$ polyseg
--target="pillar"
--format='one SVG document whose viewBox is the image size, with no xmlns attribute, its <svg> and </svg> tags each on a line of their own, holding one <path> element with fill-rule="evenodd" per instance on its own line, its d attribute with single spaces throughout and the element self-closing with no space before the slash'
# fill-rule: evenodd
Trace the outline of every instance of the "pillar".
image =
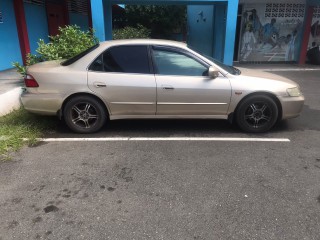
<svg viewBox="0 0 320 240">
<path fill-rule="evenodd" d="M 301 44 L 300 49 L 300 53 L 298 63 L 301 64 L 305 64 L 307 52 L 308 45 L 311 28 L 312 21 L 314 8 L 308 4 L 306 4 L 306 8 L 304 21 L 303 28 L 303 35 Z"/>
<path fill-rule="evenodd" d="M 24 66 L 25 64 L 26 66 L 26 56 L 29 52 L 30 54 L 30 47 L 28 34 L 26 22 L 24 9 L 23 0 L 14 0 L 14 9 L 17 27 L 17 30 L 19 39 L 21 54 Z"/>
<path fill-rule="evenodd" d="M 235 37 L 236 33 L 237 17 L 238 7 L 239 1 L 237 0 L 229 0 L 228 3 L 227 9 L 226 30 L 225 42 L 224 51 L 224 60 L 223 62 L 228 65 L 233 65 L 233 57 L 234 53 Z"/>
<path fill-rule="evenodd" d="M 103 41 L 112 39 L 112 5 L 110 0 L 91 0 L 91 8 L 92 24 L 94 31 L 95 29 L 95 34 L 100 41 Z"/>
</svg>

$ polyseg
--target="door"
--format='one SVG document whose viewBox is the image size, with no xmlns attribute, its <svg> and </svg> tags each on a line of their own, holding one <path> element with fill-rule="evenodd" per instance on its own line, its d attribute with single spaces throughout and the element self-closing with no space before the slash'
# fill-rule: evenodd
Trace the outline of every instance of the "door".
<svg viewBox="0 0 320 240">
<path fill-rule="evenodd" d="M 156 109 L 156 84 L 154 74 L 151 73 L 151 68 L 149 58 L 148 47 L 141 45 L 133 46 L 135 45 L 125 45 L 121 46 L 115 46 L 108 49 L 93 62 L 89 68 L 88 77 L 88 84 L 89 88 L 103 98 L 108 103 L 110 114 L 114 116 L 119 115 L 155 115 Z"/>
<path fill-rule="evenodd" d="M 49 34 L 50 36 L 54 36 L 58 34 L 59 33 L 58 29 L 60 28 L 58 27 L 63 27 L 68 24 L 67 21 L 65 12 L 65 8 L 63 4 L 47 3 L 46 7 L 48 20 L 48 26 Z"/>
<path fill-rule="evenodd" d="M 214 5 L 189 5 L 187 8 L 187 16 L 188 36 L 188 40 L 187 38 L 188 45 L 200 52 L 205 54 L 209 56 L 213 56 L 214 26 Z"/>
<path fill-rule="evenodd" d="M 231 88 L 229 80 L 222 75 L 214 79 L 208 78 L 208 65 L 201 60 L 185 50 L 162 47 L 155 47 L 152 48 L 153 59 L 156 73 L 155 75 L 157 84 L 157 115 L 206 115 L 225 116 L 227 112 L 231 95 Z"/>
</svg>

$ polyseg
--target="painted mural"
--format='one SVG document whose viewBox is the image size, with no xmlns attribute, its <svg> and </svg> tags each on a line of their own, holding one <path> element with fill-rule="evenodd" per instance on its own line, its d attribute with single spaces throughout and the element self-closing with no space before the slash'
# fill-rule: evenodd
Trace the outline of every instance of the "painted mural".
<svg viewBox="0 0 320 240">
<path fill-rule="evenodd" d="M 310 34 L 309 39 L 308 49 L 313 47 L 316 46 L 320 46 L 320 7 L 316 7 L 315 9 L 314 7 L 314 12 L 312 21 L 311 30 Z"/>
<path fill-rule="evenodd" d="M 300 46 L 305 6 L 304 4 L 272 3 L 268 3 L 266 4 L 254 4 L 244 6 L 242 17 L 242 26 L 241 31 L 239 60 L 242 61 L 267 62 L 275 61 L 279 62 L 286 61 L 297 61 Z"/>
</svg>

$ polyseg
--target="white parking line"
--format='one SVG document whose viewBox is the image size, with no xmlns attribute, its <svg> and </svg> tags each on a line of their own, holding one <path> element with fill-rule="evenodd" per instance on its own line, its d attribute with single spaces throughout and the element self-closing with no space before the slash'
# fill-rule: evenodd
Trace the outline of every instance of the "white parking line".
<svg viewBox="0 0 320 240">
<path fill-rule="evenodd" d="M 251 142 L 290 142 L 290 139 L 286 138 L 228 138 L 220 137 L 222 138 L 216 137 L 109 137 L 111 138 L 106 137 L 102 137 L 100 138 L 41 138 L 37 139 L 40 141 L 47 142 L 102 142 L 125 141 L 224 141 Z"/>
<path fill-rule="evenodd" d="M 273 69 L 262 69 L 262 71 L 274 72 L 289 71 L 320 71 L 320 68 L 283 68 L 279 69 L 275 68 Z"/>
</svg>

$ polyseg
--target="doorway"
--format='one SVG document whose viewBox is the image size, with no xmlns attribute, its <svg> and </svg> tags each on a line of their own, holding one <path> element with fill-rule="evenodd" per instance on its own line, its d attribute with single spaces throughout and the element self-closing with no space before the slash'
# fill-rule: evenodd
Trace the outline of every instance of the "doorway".
<svg viewBox="0 0 320 240">
<path fill-rule="evenodd" d="M 60 2 L 55 2 L 57 3 L 52 2 L 48 2 L 46 5 L 46 8 L 48 20 L 48 28 L 49 34 L 50 36 L 54 36 L 58 34 L 59 32 L 59 27 L 62 27 L 68 24 L 68 20 L 67 18 L 68 14 L 66 6 L 63 0 Z"/>
</svg>

